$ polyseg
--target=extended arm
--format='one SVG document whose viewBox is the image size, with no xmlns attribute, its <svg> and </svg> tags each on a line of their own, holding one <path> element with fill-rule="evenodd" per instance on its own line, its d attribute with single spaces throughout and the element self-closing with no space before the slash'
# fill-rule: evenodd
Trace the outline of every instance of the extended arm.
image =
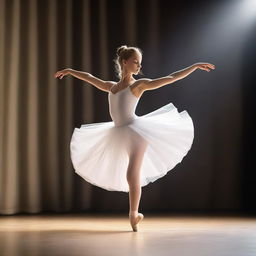
<svg viewBox="0 0 256 256">
<path fill-rule="evenodd" d="M 174 72 L 167 76 L 155 79 L 141 79 L 142 81 L 141 86 L 144 91 L 147 90 L 152 90 L 163 86 L 184 78 L 199 68 L 203 70 L 210 71 L 210 69 L 215 69 L 215 67 L 213 64 L 207 63 L 196 63 L 194 64 L 181 70 Z"/>
<path fill-rule="evenodd" d="M 87 72 L 79 71 L 68 68 L 63 70 L 62 70 L 55 73 L 55 78 L 59 77 L 61 79 L 66 75 L 70 74 L 71 75 L 77 78 L 87 82 L 93 85 L 99 89 L 103 91 L 105 91 L 109 92 L 110 90 L 110 89 L 114 83 L 115 82 L 108 81 L 104 81 L 98 78 Z"/>
</svg>

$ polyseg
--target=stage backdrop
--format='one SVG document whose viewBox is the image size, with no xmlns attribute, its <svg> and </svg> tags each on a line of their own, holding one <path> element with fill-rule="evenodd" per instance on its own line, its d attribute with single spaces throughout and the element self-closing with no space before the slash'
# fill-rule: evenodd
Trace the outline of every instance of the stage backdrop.
<svg viewBox="0 0 256 256">
<path fill-rule="evenodd" d="M 207 72 L 198 70 L 182 80 L 155 90 L 145 92 L 139 102 L 136 114 L 142 115 L 171 102 L 181 111 L 187 110 L 194 122 L 195 138 L 191 149 L 182 161 L 164 177 L 143 188 L 140 207 L 142 211 L 246 210 L 255 209 L 255 176 L 254 172 L 255 130 L 251 122 L 255 117 L 254 96 L 255 90 L 252 86 L 255 75 L 255 29 L 245 26 L 235 7 L 238 1 L 193 1 L 194 5 L 188 1 L 131 0 L 127 1 L 85 0 L 50 0 L 46 1 L 34 0 L 0 0 L 0 182 L 0 214 L 52 212 L 104 211 L 115 212 L 129 211 L 128 193 L 106 191 L 90 184 L 74 173 L 70 157 L 69 144 L 74 128 L 86 123 L 111 121 L 108 110 L 107 93 L 71 76 L 59 80 L 54 78 L 54 72 L 67 67 L 88 72 L 103 79 L 117 81 L 114 70 L 115 49 L 123 44 L 137 46 L 143 49 L 142 69 L 145 77 L 152 78 L 164 76 L 198 62 L 209 62 L 216 66 L 215 71 Z"/>
</svg>

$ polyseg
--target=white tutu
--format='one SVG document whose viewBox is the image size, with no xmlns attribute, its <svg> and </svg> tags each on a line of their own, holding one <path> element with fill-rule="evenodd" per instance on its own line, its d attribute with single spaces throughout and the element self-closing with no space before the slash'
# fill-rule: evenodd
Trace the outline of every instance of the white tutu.
<svg viewBox="0 0 256 256">
<path fill-rule="evenodd" d="M 170 103 L 154 111 L 142 116 L 136 116 L 135 109 L 139 100 L 130 91 L 125 89 L 115 94 L 109 93 L 110 114 L 113 121 L 107 122 L 86 124 L 74 129 L 70 144 L 71 158 L 76 173 L 90 183 L 97 186 L 110 191 L 116 191 L 129 192 L 129 188 L 126 176 L 129 159 L 129 151 L 143 142 L 146 142 L 146 148 L 140 172 L 140 181 L 142 187 L 160 178 L 182 161 L 184 157 L 191 148 L 194 136 L 194 129 L 192 119 L 186 111 L 178 112 L 176 107 Z"/>
</svg>

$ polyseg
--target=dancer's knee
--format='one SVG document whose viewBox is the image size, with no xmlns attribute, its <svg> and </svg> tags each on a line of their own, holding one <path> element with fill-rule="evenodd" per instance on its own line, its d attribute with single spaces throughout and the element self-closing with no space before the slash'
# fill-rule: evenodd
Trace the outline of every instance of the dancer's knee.
<svg viewBox="0 0 256 256">
<path fill-rule="evenodd" d="M 130 172 L 128 171 L 126 176 L 128 184 L 130 185 L 134 185 L 134 186 L 138 184 L 139 184 L 139 175 L 133 172 Z"/>
<path fill-rule="evenodd" d="M 144 150 L 138 150 L 140 151 L 135 150 L 130 154 L 129 159 L 129 165 L 128 165 L 126 177 L 129 185 L 132 186 L 138 186 L 140 183 L 140 175 L 141 167 L 144 155 Z"/>
<path fill-rule="evenodd" d="M 131 169 L 128 168 L 126 176 L 128 184 L 131 186 L 136 186 L 140 184 L 140 173 L 138 169 L 133 169 L 129 168 Z"/>
</svg>

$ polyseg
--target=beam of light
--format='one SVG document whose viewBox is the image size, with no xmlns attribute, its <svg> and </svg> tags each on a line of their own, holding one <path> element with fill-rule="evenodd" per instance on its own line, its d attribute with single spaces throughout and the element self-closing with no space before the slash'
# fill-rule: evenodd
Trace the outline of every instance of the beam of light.
<svg viewBox="0 0 256 256">
<path fill-rule="evenodd" d="M 256 1 L 254 0 L 242 0 L 244 1 L 240 1 L 240 4 L 241 12 L 243 15 L 244 19 L 249 20 L 247 21 L 251 21 L 255 20 L 256 16 Z"/>
<path fill-rule="evenodd" d="M 256 0 L 240 0 L 238 1 L 216 2 L 216 4 L 207 9 L 202 13 L 207 13 L 207 18 L 205 23 L 201 22 L 200 26 L 198 26 L 198 34 L 195 34 L 195 38 L 197 38 L 197 44 L 204 52 L 208 52 L 219 54 L 224 53 L 226 56 L 228 52 L 235 56 L 236 51 L 241 48 L 249 33 L 252 33 L 252 30 L 255 25 L 256 21 Z M 231 49 L 234 49 L 233 54 Z"/>
</svg>

